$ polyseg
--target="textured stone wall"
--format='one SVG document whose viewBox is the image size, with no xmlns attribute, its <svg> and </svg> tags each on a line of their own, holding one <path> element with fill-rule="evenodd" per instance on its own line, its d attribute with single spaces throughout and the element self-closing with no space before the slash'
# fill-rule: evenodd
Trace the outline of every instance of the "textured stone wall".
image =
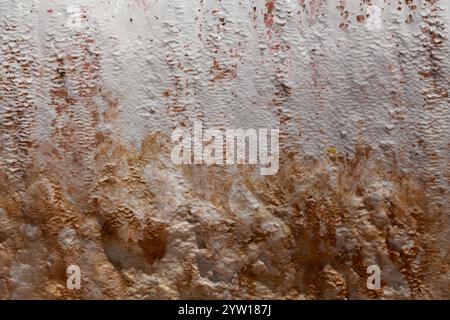
<svg viewBox="0 0 450 320">
<path fill-rule="evenodd" d="M 449 205 L 450 155 L 449 56 L 450 4 L 448 0 L 69 0 L 0 0 L 0 299 L 38 298 L 57 299 L 163 299 L 220 298 L 357 299 L 450 298 L 450 215 Z M 255 166 L 172 165 L 170 133 L 177 127 L 190 127 L 194 121 L 202 121 L 205 127 L 236 128 L 276 128 L 280 130 L 280 171 L 274 176 L 260 176 Z M 367 267 L 375 264 L 381 266 L 381 290 L 367 289 Z M 80 290 L 66 288 L 68 265 L 79 265 L 82 274 Z"/>
</svg>

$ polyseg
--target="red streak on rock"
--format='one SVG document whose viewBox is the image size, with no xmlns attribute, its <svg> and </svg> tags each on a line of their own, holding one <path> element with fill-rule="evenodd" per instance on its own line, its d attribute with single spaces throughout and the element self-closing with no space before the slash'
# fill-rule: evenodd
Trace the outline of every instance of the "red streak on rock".
<svg viewBox="0 0 450 320">
<path fill-rule="evenodd" d="M 264 21 L 267 27 L 271 27 L 273 24 L 273 15 L 271 14 L 264 14 Z"/>
<path fill-rule="evenodd" d="M 275 0 L 271 0 L 265 3 L 267 4 L 265 5 L 267 9 L 269 14 L 272 13 L 272 12 L 274 8 Z"/>
<path fill-rule="evenodd" d="M 267 13 L 264 14 L 264 21 L 266 25 L 266 27 L 272 27 L 273 23 L 273 12 L 275 4 L 275 0 L 266 0 L 266 2 L 265 6 L 267 9 Z"/>
</svg>

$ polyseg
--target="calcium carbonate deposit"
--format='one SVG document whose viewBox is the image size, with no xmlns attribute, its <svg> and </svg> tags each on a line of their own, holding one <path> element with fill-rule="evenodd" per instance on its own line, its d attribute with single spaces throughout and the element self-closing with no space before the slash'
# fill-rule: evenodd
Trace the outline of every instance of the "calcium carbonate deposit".
<svg viewBox="0 0 450 320">
<path fill-rule="evenodd" d="M 450 299 L 450 103 L 450 1 L 444 0 L 207 0 L 0 0 L 0 299 Z M 174 132 L 189 132 L 198 121 L 207 129 L 279 130 L 279 165 L 274 174 L 264 175 L 257 163 L 178 163 L 173 161 Z M 204 141 L 203 148 L 219 140 Z"/>
</svg>

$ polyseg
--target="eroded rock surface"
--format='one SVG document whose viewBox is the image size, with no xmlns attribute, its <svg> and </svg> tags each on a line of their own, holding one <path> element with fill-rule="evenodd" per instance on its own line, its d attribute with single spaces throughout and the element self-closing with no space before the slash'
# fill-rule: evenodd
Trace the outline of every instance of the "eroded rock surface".
<svg viewBox="0 0 450 320">
<path fill-rule="evenodd" d="M 435 298 L 450 299 L 449 123 L 450 47 L 448 43 L 450 12 L 448 1 L 362 1 L 276 0 L 240 1 L 66 1 L 0 0 L 0 299 L 264 299 L 402 299 Z M 171 159 L 171 133 L 177 126 L 188 127 L 197 119 L 209 127 L 280 128 L 280 171 L 274 176 L 261 176 L 256 166 L 174 165 Z M 69 290 L 66 285 L 67 266 L 78 265 L 81 271 L 81 289 Z M 367 266 L 378 265 L 381 270 L 381 289 L 367 289 Z"/>
</svg>

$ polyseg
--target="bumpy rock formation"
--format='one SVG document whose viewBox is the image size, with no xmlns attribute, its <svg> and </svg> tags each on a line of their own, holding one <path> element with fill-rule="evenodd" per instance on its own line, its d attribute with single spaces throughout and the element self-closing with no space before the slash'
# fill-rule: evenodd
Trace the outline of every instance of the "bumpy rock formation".
<svg viewBox="0 0 450 320">
<path fill-rule="evenodd" d="M 448 37 L 450 9 L 447 1 L 302 1 L 104 1 L 22 1 L 0 1 L 0 299 L 263 299 L 409 299 L 450 298 L 450 247 L 449 184 L 450 110 L 448 94 L 450 70 Z M 209 127 L 280 128 L 281 136 L 279 173 L 263 177 L 254 165 L 175 165 L 171 160 L 171 130 L 200 119 Z M 375 264 L 381 268 L 381 289 L 371 290 L 367 287 L 367 267 Z M 81 267 L 81 289 L 67 288 L 67 269 L 71 264 Z"/>
</svg>

